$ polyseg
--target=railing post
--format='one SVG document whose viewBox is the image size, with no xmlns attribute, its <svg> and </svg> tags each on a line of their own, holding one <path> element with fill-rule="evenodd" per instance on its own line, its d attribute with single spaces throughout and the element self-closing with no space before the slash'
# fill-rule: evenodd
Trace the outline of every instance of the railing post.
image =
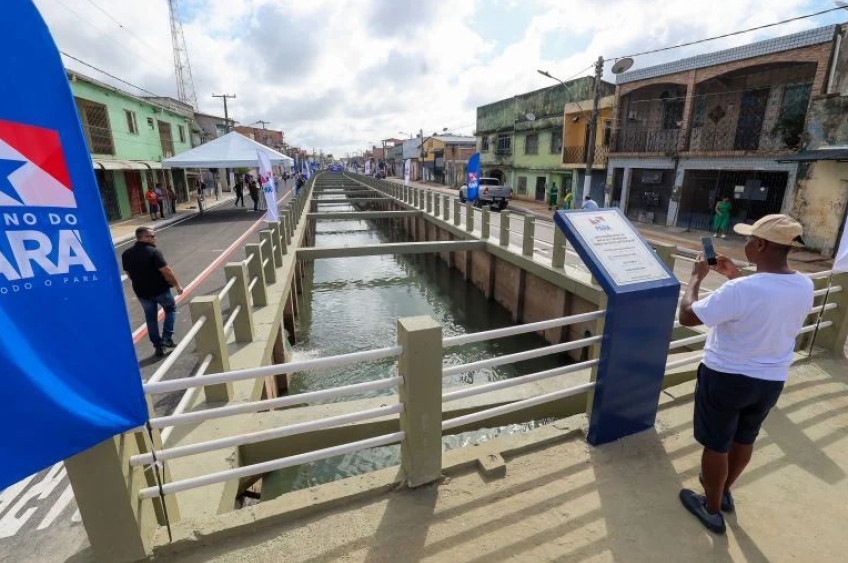
<svg viewBox="0 0 848 563">
<path fill-rule="evenodd" d="M 429 190 L 426 194 L 426 211 L 428 214 L 432 214 L 433 210 L 433 196 L 434 194 L 430 191 Z"/>
<path fill-rule="evenodd" d="M 510 212 L 505 210 L 500 213 L 500 222 L 499 245 L 503 247 L 508 247 L 510 239 Z"/>
<path fill-rule="evenodd" d="M 483 207 L 482 212 L 481 237 L 482 239 L 487 241 L 490 236 L 490 221 L 491 207 L 488 205 Z"/>
<path fill-rule="evenodd" d="M 241 307 L 240 311 L 234 322 L 234 328 L 235 340 L 238 342 L 252 342 L 254 337 L 253 330 L 252 309 L 250 305 L 247 268 L 242 262 L 233 262 L 225 265 L 225 279 L 236 278 L 235 285 L 230 289 L 229 300 L 232 310 L 237 306 Z"/>
<path fill-rule="evenodd" d="M 653 242 L 652 245 L 657 255 L 669 268 L 673 273 L 675 266 L 676 259 L 675 261 L 674 255 L 677 251 L 677 246 L 669 244 L 657 242 Z"/>
<path fill-rule="evenodd" d="M 552 268 L 563 268 L 564 266 L 566 251 L 566 239 L 561 229 L 555 226 L 554 230 L 552 256 Z"/>
<path fill-rule="evenodd" d="M 474 207 L 469 203 L 465 203 L 466 225 L 466 231 L 473 232 L 474 228 Z"/>
<path fill-rule="evenodd" d="M 525 256 L 532 257 L 534 253 L 535 220 L 533 216 L 529 215 L 525 216 L 524 227 L 522 253 Z"/>
<path fill-rule="evenodd" d="M 439 194 L 434 194 L 434 198 L 433 205 L 434 203 L 433 211 L 433 215 L 437 218 L 441 216 L 441 198 Z"/>
<path fill-rule="evenodd" d="M 401 318 L 397 322 L 397 342 L 404 348 L 398 363 L 398 374 L 403 381 L 399 388 L 399 400 L 404 404 L 404 410 L 400 415 L 400 428 L 406 435 L 401 444 L 401 463 L 407 485 L 411 487 L 417 487 L 440 479 L 442 475 L 442 357 L 442 327 L 429 316 Z"/>
<path fill-rule="evenodd" d="M 420 190 L 417 188 L 413 188 L 413 207 L 418 208 L 419 208 L 419 202 Z"/>
<path fill-rule="evenodd" d="M 290 245 L 294 234 L 294 229 L 296 221 L 294 215 L 290 210 L 286 210 L 283 215 L 286 219 L 287 230 L 286 231 L 286 241 L 287 245 Z"/>
<path fill-rule="evenodd" d="M 207 374 L 229 371 L 229 354 L 223 330 L 223 322 L 220 301 L 216 295 L 196 297 L 189 303 L 192 321 L 196 322 L 202 317 L 206 317 L 206 321 L 198 332 L 195 338 L 197 356 L 201 358 L 208 354 L 212 355 L 212 360 L 206 372 Z M 208 403 L 227 403 L 232 396 L 232 383 L 210 385 L 203 388 Z"/>
<path fill-rule="evenodd" d="M 245 245 L 245 250 L 246 258 L 250 259 L 247 268 L 249 277 L 248 286 L 253 278 L 259 279 L 251 291 L 251 294 L 253 306 L 263 306 L 267 305 L 267 294 L 264 270 L 262 266 L 263 254 L 260 244 L 253 243 Z"/>
<path fill-rule="evenodd" d="M 445 222 L 449 221 L 450 215 L 450 197 L 445 194 L 442 199 L 443 199 L 443 208 L 442 213 L 443 213 L 442 217 Z"/>
<path fill-rule="evenodd" d="M 272 222 L 267 223 L 272 234 L 271 239 L 274 245 L 272 248 L 275 268 L 279 268 L 282 267 L 283 259 L 283 247 L 285 243 L 281 243 L 281 234 L 279 222 Z"/>
<path fill-rule="evenodd" d="M 276 271 L 274 266 L 273 249 L 271 245 L 273 241 L 273 233 L 269 230 L 263 230 L 259 232 L 260 240 L 264 243 L 263 262 L 264 262 L 266 258 L 270 258 L 267 264 L 263 266 L 265 274 L 265 279 L 267 284 L 272 284 L 276 282 Z"/>
<path fill-rule="evenodd" d="M 826 302 L 822 300 L 823 304 L 836 303 L 838 307 L 831 311 L 825 311 L 821 318 L 822 321 L 833 321 L 833 326 L 820 330 L 814 339 L 817 344 L 840 358 L 844 358 L 844 348 L 848 334 L 848 272 L 832 273 L 830 280 L 830 287 L 841 286 L 841 291 L 834 293 L 828 293 Z"/>
<path fill-rule="evenodd" d="M 280 219 L 277 223 L 277 231 L 279 234 L 279 244 L 281 256 L 285 256 L 288 252 L 288 246 L 289 246 L 287 233 L 289 220 L 287 216 L 284 214 L 280 216 Z"/>
<path fill-rule="evenodd" d="M 460 220 L 460 203 L 458 199 L 453 199 L 453 223 L 455 226 L 459 226 L 461 221 Z"/>
</svg>

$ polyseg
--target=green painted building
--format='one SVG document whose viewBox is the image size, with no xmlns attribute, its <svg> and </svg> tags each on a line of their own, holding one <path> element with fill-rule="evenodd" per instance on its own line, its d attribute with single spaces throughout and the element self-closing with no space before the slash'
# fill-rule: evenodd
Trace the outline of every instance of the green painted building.
<svg viewBox="0 0 848 563">
<path fill-rule="evenodd" d="M 594 82 L 593 77 L 584 77 L 567 83 L 529 92 L 478 107 L 476 129 L 477 147 L 481 154 L 482 176 L 496 177 L 513 188 L 513 198 L 542 201 L 547 199 L 551 185 L 555 183 L 561 199 L 564 189 L 572 186 L 572 171 L 565 167 L 563 155 L 563 125 L 565 104 L 577 101 L 591 100 Z M 601 80 L 600 85 L 602 97 L 614 93 L 615 88 L 613 84 Z M 591 101 L 586 109 L 591 111 Z"/>
<path fill-rule="evenodd" d="M 191 149 L 193 114 L 191 107 L 174 100 L 167 105 L 135 96 L 69 70 L 68 76 L 90 152 L 105 211 L 109 222 L 123 220 L 147 213 L 144 194 L 148 187 L 158 183 L 165 187 L 171 187 L 177 195 L 177 201 L 187 201 L 189 194 L 188 184 L 184 170 L 163 170 L 161 160 Z"/>
</svg>

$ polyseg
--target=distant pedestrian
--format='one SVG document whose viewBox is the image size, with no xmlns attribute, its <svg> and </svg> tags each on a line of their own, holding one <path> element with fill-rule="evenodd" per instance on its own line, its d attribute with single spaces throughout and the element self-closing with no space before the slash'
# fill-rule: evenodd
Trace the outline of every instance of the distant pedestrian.
<svg viewBox="0 0 848 563">
<path fill-rule="evenodd" d="M 156 182 L 154 190 L 158 198 L 158 205 L 161 218 L 164 219 L 166 218 L 166 208 L 165 210 L 167 204 L 166 199 L 166 195 L 162 188 L 161 184 L 157 183 Z"/>
<path fill-rule="evenodd" d="M 549 205 L 548 210 L 556 209 L 558 204 L 558 190 L 555 182 L 553 182 L 549 190 Z"/>
<path fill-rule="evenodd" d="M 147 202 L 151 218 L 153 221 L 157 220 L 159 204 L 159 198 L 156 193 L 152 187 L 148 187 L 148 190 L 145 195 L 145 198 Z"/>
<path fill-rule="evenodd" d="M 572 209 L 573 203 L 573 194 L 572 190 L 568 190 L 565 195 L 563 199 L 563 209 L 567 210 Z"/>
<path fill-rule="evenodd" d="M 168 199 L 170 206 L 170 210 L 172 214 L 176 214 L 176 195 L 172 187 L 168 185 L 167 190 Z"/>
<path fill-rule="evenodd" d="M 581 209 L 588 210 L 598 210 L 599 208 L 598 204 L 594 201 L 590 195 L 584 197 L 584 202 Z"/>
<path fill-rule="evenodd" d="M 156 357 L 164 357 L 166 348 L 175 348 L 173 337 L 176 313 L 176 305 L 171 290 L 172 286 L 178 294 L 183 294 L 183 289 L 161 252 L 156 248 L 154 230 L 150 227 L 139 227 L 136 231 L 136 243 L 122 254 L 122 267 L 131 281 L 133 290 L 144 312 L 150 340 L 154 347 Z M 165 315 L 161 336 L 158 321 L 158 310 L 161 305 Z"/>
<path fill-rule="evenodd" d="M 244 187 L 243 182 L 240 177 L 236 182 L 234 187 L 235 195 L 236 193 L 235 206 L 238 207 L 239 205 L 239 201 L 241 201 L 241 206 L 244 207 Z"/>
<path fill-rule="evenodd" d="M 196 189 L 196 200 L 198 207 L 199 212 L 202 214 L 204 210 L 204 185 L 202 181 L 198 181 Z"/>
<path fill-rule="evenodd" d="M 729 227 L 732 204 L 730 201 L 729 197 L 724 197 L 715 205 L 715 213 L 712 226 L 713 228 L 713 237 L 721 236 L 721 238 L 726 238 L 726 233 Z"/>
<path fill-rule="evenodd" d="M 255 179 L 251 175 L 250 180 L 248 187 L 249 194 L 253 202 L 253 211 L 258 213 L 259 209 L 259 191 L 257 183 Z"/>
</svg>

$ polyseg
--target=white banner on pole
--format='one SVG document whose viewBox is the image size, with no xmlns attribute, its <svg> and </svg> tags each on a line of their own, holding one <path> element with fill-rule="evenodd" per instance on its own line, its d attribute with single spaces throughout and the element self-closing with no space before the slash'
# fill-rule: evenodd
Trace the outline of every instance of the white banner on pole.
<svg viewBox="0 0 848 563">
<path fill-rule="evenodd" d="M 265 220 L 270 222 L 279 220 L 276 189 L 271 163 L 267 154 L 257 149 L 257 154 L 259 163 L 260 181 L 267 205 L 267 211 Z"/>
<path fill-rule="evenodd" d="M 404 162 L 404 185 L 408 187 L 409 183 L 411 174 L 411 159 L 406 159 Z"/>
</svg>

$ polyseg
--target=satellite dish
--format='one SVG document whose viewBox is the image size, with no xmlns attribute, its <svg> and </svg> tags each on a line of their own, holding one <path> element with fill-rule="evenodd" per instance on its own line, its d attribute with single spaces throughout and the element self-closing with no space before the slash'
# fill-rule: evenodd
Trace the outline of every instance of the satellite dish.
<svg viewBox="0 0 848 563">
<path fill-rule="evenodd" d="M 628 57 L 617 60 L 611 70 L 613 74 L 620 74 L 630 69 L 634 63 L 634 59 Z"/>
<path fill-rule="evenodd" d="M 535 114 L 531 112 L 529 112 L 525 114 L 525 118 L 529 121 L 534 121 L 536 118 Z"/>
</svg>

